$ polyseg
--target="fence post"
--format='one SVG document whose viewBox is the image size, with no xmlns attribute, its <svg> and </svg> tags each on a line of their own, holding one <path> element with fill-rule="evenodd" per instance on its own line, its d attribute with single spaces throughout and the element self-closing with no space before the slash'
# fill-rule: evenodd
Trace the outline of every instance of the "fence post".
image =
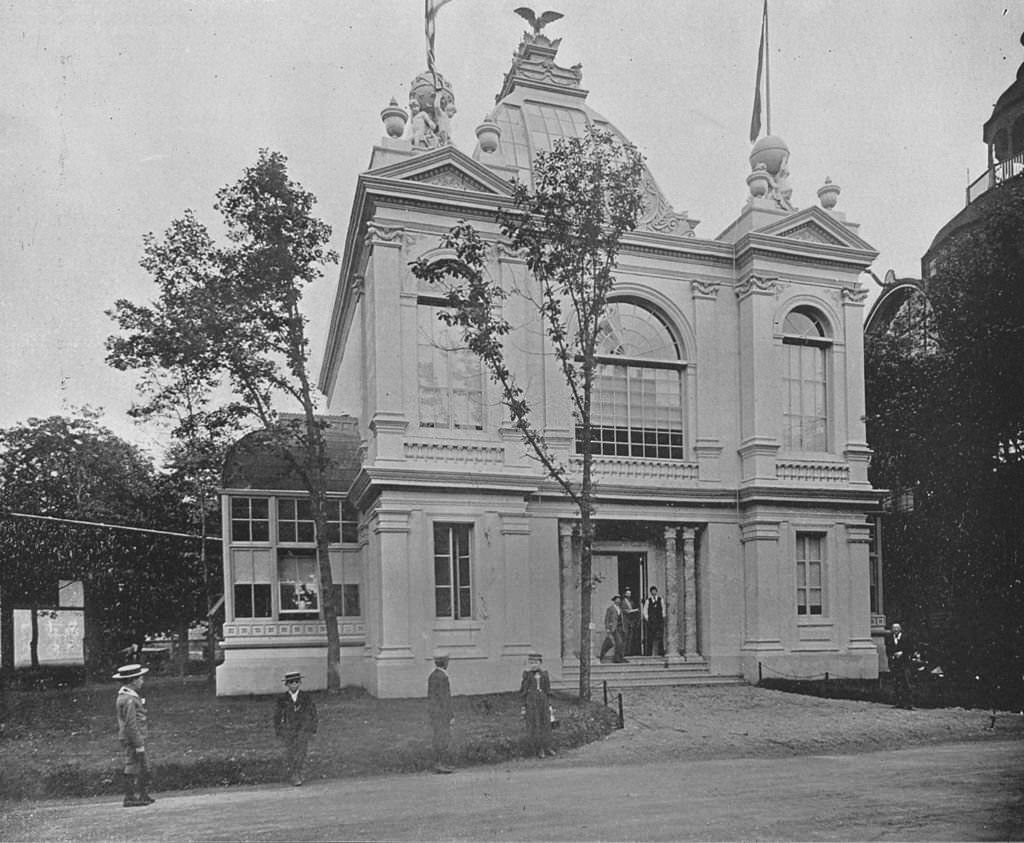
<svg viewBox="0 0 1024 843">
<path fill-rule="evenodd" d="M 603 703 L 606 707 L 608 704 L 608 691 L 607 680 L 602 680 L 603 692 Z"/>
<path fill-rule="evenodd" d="M 758 661 L 758 684 L 761 684 L 763 681 L 763 673 L 762 662 Z"/>
<path fill-rule="evenodd" d="M 623 706 L 622 695 L 620 692 L 618 695 L 618 728 L 620 729 L 624 728 L 624 721 Z"/>
</svg>

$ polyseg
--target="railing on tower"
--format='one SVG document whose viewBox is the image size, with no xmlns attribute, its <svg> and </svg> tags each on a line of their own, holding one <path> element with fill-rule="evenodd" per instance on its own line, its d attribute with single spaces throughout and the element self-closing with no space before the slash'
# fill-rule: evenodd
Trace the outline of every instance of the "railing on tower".
<svg viewBox="0 0 1024 843">
<path fill-rule="evenodd" d="M 996 162 L 984 173 L 967 187 L 966 194 L 966 203 L 970 204 L 989 189 L 1024 173 L 1024 151 L 1010 158 Z"/>
</svg>

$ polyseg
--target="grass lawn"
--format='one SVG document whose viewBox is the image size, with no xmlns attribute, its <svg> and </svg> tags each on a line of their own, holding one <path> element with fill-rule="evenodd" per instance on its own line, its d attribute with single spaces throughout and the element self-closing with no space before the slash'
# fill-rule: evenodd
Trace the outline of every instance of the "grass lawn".
<svg viewBox="0 0 1024 843">
<path fill-rule="evenodd" d="M 205 678 L 148 677 L 144 690 L 151 723 L 147 751 L 152 769 L 154 791 L 282 781 L 279 765 L 281 750 L 272 730 L 273 696 L 216 697 Z M 0 734 L 0 797 L 24 799 L 121 793 L 115 711 L 116 683 L 39 691 L 6 691 L 7 720 Z M 332 778 L 429 769 L 433 764 L 426 699 L 375 699 L 359 689 L 349 688 L 336 695 L 315 693 L 321 727 L 310 745 L 307 779 Z M 522 755 L 524 734 L 518 693 L 455 697 L 452 756 L 457 766 L 494 762 Z M 554 697 L 559 726 L 554 733 L 556 749 L 577 746 L 605 736 L 616 727 L 617 714 L 597 702 L 581 706 L 574 697 Z"/>
</svg>

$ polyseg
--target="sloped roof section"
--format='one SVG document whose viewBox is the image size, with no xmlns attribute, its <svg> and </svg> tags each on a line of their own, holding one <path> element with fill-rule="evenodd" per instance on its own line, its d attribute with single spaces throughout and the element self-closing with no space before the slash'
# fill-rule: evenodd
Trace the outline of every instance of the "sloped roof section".
<svg viewBox="0 0 1024 843">
<path fill-rule="evenodd" d="M 245 435 L 230 448 L 225 459 L 221 485 L 226 489 L 248 489 L 264 491 L 287 490 L 291 491 L 304 490 L 304 483 L 292 463 L 281 451 L 267 431 L 259 430 Z M 347 493 L 361 465 L 360 438 L 357 420 L 350 415 L 320 417 L 327 423 L 324 433 L 330 462 L 327 468 L 327 487 L 329 492 Z M 301 418 L 294 414 L 280 414 L 283 423 Z"/>
<path fill-rule="evenodd" d="M 550 151 L 557 139 L 582 136 L 589 125 L 594 125 L 611 132 L 624 141 L 628 140 L 613 124 L 586 104 L 587 91 L 581 87 L 582 73 L 580 65 L 562 69 L 555 61 L 561 38 L 553 41 L 542 34 L 524 33 L 523 40 L 513 57 L 512 65 L 506 76 L 491 117 L 501 130 L 501 147 L 506 163 L 517 171 L 519 181 L 528 186 L 532 185 L 532 172 L 537 153 Z M 692 237 L 699 221 L 690 219 L 686 213 L 674 211 L 650 172 L 645 166 L 643 190 L 645 200 L 637 230 Z M 472 156 L 477 160 L 487 159 L 478 146 Z"/>
<path fill-rule="evenodd" d="M 847 226 L 822 209 L 812 206 L 788 215 L 777 221 L 756 230 L 757 233 L 815 243 L 869 250 L 873 248 Z"/>
<path fill-rule="evenodd" d="M 363 177 L 434 185 L 464 191 L 472 191 L 495 195 L 511 195 L 512 191 L 509 183 L 495 174 L 489 169 L 449 144 L 434 150 L 419 153 L 390 164 L 370 170 Z"/>
</svg>

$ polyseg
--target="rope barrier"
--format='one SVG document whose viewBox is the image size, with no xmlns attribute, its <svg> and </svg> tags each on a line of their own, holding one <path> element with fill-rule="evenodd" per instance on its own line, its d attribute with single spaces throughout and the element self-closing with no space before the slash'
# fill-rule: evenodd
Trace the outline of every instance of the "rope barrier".
<svg viewBox="0 0 1024 843">
<path fill-rule="evenodd" d="M 819 674 L 803 675 L 788 674 L 782 671 L 778 671 L 759 663 L 759 673 L 772 673 L 775 677 L 797 681 L 802 681 L 829 680 L 829 672 Z"/>
</svg>

